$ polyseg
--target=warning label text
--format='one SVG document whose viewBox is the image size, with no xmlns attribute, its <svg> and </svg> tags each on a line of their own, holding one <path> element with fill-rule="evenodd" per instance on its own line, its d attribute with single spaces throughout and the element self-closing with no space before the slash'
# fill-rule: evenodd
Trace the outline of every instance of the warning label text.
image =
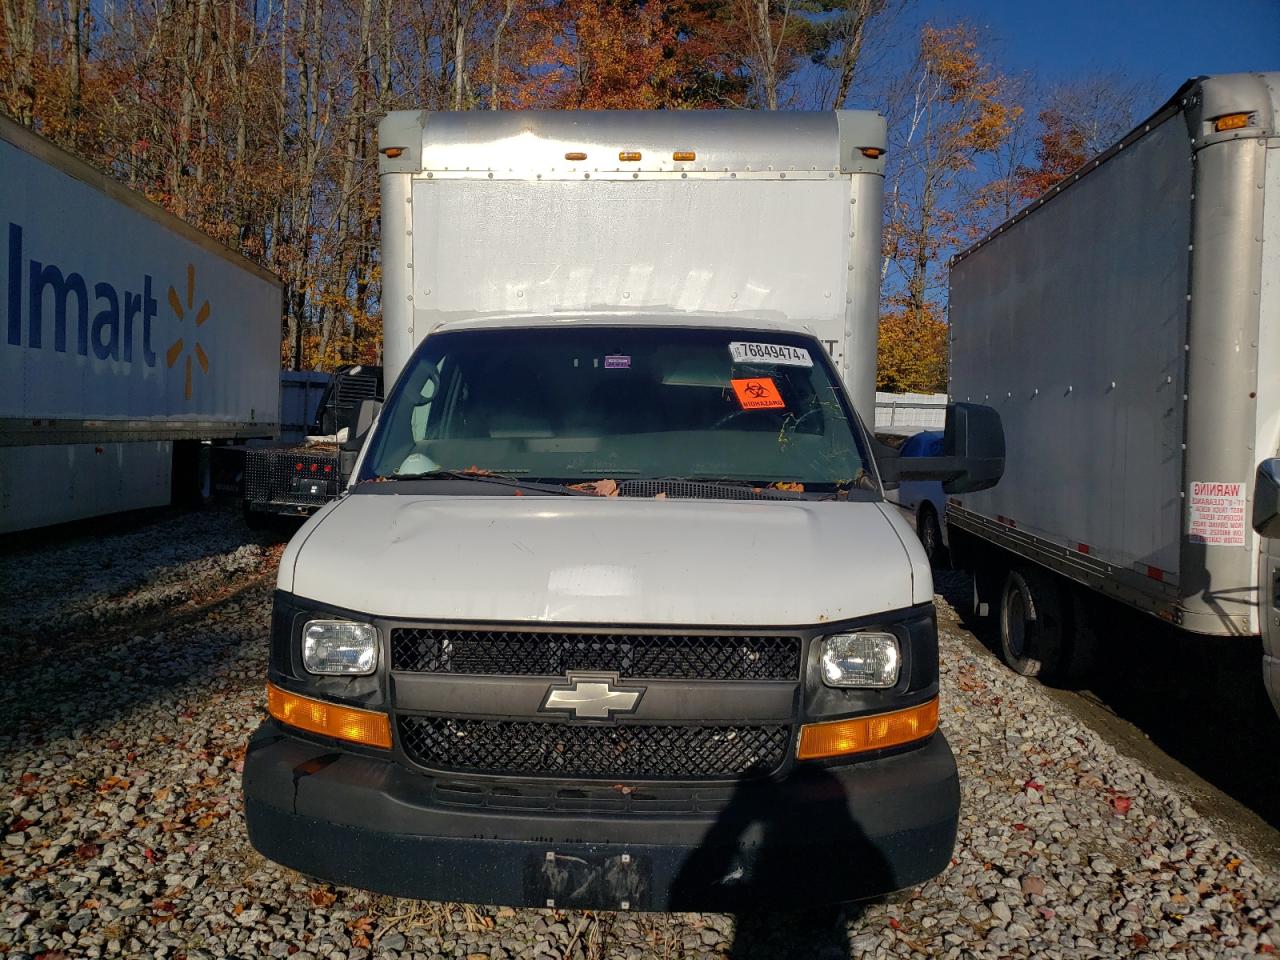
<svg viewBox="0 0 1280 960">
<path fill-rule="evenodd" d="M 1239 546 L 1246 544 L 1246 507 L 1245 484 L 1236 482 L 1194 482 L 1190 483 L 1188 537 L 1192 542 L 1213 545 Z"/>
</svg>

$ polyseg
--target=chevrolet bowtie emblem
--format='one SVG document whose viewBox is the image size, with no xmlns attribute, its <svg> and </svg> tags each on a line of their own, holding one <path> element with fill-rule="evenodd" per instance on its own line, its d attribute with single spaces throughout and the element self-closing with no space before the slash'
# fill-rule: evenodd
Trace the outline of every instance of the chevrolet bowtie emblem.
<svg viewBox="0 0 1280 960">
<path fill-rule="evenodd" d="M 579 719 L 611 719 L 613 715 L 633 712 L 637 709 L 645 688 L 619 686 L 617 676 L 603 676 L 569 675 L 567 684 L 556 684 L 549 688 L 540 708 L 543 712 L 566 712 Z"/>
</svg>

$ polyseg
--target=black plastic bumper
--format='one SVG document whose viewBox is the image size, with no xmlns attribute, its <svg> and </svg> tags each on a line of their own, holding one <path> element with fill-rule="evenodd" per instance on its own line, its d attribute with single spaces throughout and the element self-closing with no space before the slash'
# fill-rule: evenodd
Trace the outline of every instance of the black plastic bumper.
<svg viewBox="0 0 1280 960">
<path fill-rule="evenodd" d="M 441 782 L 392 761 L 349 752 L 294 737 L 273 721 L 265 722 L 249 743 L 243 778 L 249 839 L 268 858 L 320 879 L 402 897 L 511 905 L 643 910 L 731 910 L 753 905 L 784 907 L 865 899 L 923 882 L 948 866 L 956 834 L 960 791 L 953 756 L 941 733 L 920 749 L 851 765 L 803 768 L 786 779 L 743 781 L 718 802 L 709 802 L 690 784 L 691 811 L 678 813 L 596 811 L 589 802 L 573 810 L 557 809 L 555 787 L 523 796 L 517 782 L 458 801 L 458 791 L 437 789 Z"/>
</svg>

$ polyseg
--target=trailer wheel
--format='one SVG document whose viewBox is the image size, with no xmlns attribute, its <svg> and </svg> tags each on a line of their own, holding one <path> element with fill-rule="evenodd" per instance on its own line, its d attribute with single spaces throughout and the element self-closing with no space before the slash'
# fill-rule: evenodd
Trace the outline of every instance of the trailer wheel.
<svg viewBox="0 0 1280 960">
<path fill-rule="evenodd" d="M 946 549 L 943 544 L 941 528 L 939 524 L 936 512 L 931 504 L 925 503 L 920 509 L 917 521 L 917 532 L 922 545 L 932 567 L 941 568 L 946 567 Z"/>
<path fill-rule="evenodd" d="M 243 500 L 242 505 L 242 514 L 245 525 L 252 531 L 261 531 L 267 529 L 271 524 L 272 516 L 267 513 L 253 509 L 248 500 Z"/>
<path fill-rule="evenodd" d="M 1021 675 L 1049 679 L 1060 672 L 1063 660 L 1065 630 L 1065 607 L 1060 586 L 1047 576 L 1023 566 L 1008 571 L 1001 595 L 999 618 L 999 640 L 1001 657 L 1010 668 Z"/>
</svg>

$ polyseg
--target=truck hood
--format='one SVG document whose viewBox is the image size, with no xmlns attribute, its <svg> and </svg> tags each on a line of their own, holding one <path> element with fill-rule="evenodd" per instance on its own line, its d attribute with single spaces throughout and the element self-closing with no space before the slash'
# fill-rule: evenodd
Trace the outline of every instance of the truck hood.
<svg viewBox="0 0 1280 960">
<path fill-rule="evenodd" d="M 328 506 L 299 531 L 282 557 L 278 587 L 297 596 L 376 617 L 471 621 L 770 626 L 800 626 L 872 615 L 932 599 L 928 562 L 913 534 L 892 508 L 870 502 L 643 500 L 577 497 L 460 497 L 354 494 Z"/>
</svg>

